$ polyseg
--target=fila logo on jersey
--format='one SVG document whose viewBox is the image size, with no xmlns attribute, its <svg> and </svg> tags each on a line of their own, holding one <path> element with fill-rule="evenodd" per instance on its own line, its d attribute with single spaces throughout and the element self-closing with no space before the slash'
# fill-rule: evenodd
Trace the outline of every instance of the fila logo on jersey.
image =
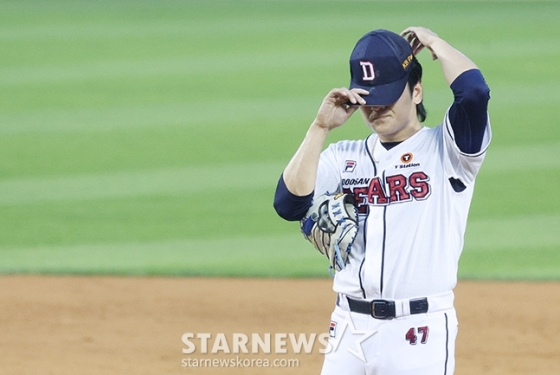
<svg viewBox="0 0 560 375">
<path fill-rule="evenodd" d="M 423 172 L 415 172 L 407 176 L 400 174 L 386 176 L 383 178 L 378 176 L 370 179 L 368 184 L 360 186 L 350 185 L 343 186 L 343 192 L 354 195 L 355 200 L 357 204 L 358 212 L 363 214 L 367 212 L 368 205 L 374 205 L 383 206 L 395 203 L 399 203 L 410 202 L 414 200 L 419 201 L 427 199 L 431 193 L 430 178 Z M 361 179 L 347 179 L 342 182 L 348 182 L 361 181 Z"/>
<path fill-rule="evenodd" d="M 329 336 L 333 338 L 337 337 L 336 336 L 336 329 L 337 323 L 335 321 L 331 321 L 329 329 Z"/>
<path fill-rule="evenodd" d="M 345 165 L 345 167 L 344 172 L 348 172 L 349 173 L 353 172 L 356 166 L 356 161 L 352 160 L 346 160 Z"/>
<path fill-rule="evenodd" d="M 360 65 L 362 69 L 363 75 L 362 79 L 365 81 L 373 81 L 375 77 L 375 73 L 373 64 L 371 62 L 367 61 L 360 61 Z"/>
</svg>

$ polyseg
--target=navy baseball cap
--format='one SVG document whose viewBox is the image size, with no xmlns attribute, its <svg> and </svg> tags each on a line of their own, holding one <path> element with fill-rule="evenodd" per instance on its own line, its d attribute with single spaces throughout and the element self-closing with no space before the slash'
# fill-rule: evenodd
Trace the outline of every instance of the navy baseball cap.
<svg viewBox="0 0 560 375">
<path fill-rule="evenodd" d="M 369 95 L 362 96 L 366 101 L 366 105 L 376 105 L 383 106 L 395 103 L 403 93 L 412 67 L 413 52 L 409 43 L 402 36 L 387 30 L 380 29 L 369 32 L 358 41 L 352 52 L 350 59 L 350 66 L 351 76 L 350 89 L 359 88 L 369 91 Z"/>
</svg>

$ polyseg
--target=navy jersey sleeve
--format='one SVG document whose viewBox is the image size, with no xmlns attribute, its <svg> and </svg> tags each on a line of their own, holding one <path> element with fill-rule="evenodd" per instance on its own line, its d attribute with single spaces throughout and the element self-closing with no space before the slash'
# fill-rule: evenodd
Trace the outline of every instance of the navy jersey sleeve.
<svg viewBox="0 0 560 375">
<path fill-rule="evenodd" d="M 449 110 L 449 120 L 454 133 L 455 142 L 460 150 L 465 153 L 470 154 L 478 153 L 481 149 L 485 132 L 488 125 L 487 111 L 490 91 L 479 69 L 474 69 L 465 72 L 460 75 L 452 82 L 451 86 L 454 96 L 454 102 Z"/>
<path fill-rule="evenodd" d="M 282 175 L 278 182 L 274 199 L 274 208 L 279 216 L 288 221 L 300 221 L 305 215 L 312 203 L 313 193 L 305 196 L 298 196 L 291 193 L 286 186 Z"/>
</svg>

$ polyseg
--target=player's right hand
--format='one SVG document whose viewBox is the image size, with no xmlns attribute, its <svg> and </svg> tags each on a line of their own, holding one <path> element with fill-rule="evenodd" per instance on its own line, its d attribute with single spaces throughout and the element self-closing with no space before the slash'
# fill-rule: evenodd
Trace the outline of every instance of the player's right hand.
<svg viewBox="0 0 560 375">
<path fill-rule="evenodd" d="M 316 117 L 314 125 L 327 130 L 331 130 L 344 124 L 353 113 L 362 105 L 366 104 L 365 100 L 360 95 L 368 95 L 368 91 L 361 89 L 336 88 L 331 90 L 323 100 Z M 353 105 L 348 105 L 349 102 Z"/>
</svg>

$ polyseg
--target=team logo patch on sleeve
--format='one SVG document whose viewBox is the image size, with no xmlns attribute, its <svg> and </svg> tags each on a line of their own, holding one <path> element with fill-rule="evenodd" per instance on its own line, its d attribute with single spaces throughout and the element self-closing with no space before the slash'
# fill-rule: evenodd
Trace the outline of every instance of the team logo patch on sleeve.
<svg viewBox="0 0 560 375">
<path fill-rule="evenodd" d="M 331 321 L 329 329 L 329 336 L 333 338 L 337 337 L 336 336 L 336 329 L 337 323 L 333 321 Z"/>
<path fill-rule="evenodd" d="M 356 166 L 356 161 L 352 160 L 346 160 L 345 165 L 344 173 L 345 172 L 352 173 L 354 170 Z"/>
</svg>

